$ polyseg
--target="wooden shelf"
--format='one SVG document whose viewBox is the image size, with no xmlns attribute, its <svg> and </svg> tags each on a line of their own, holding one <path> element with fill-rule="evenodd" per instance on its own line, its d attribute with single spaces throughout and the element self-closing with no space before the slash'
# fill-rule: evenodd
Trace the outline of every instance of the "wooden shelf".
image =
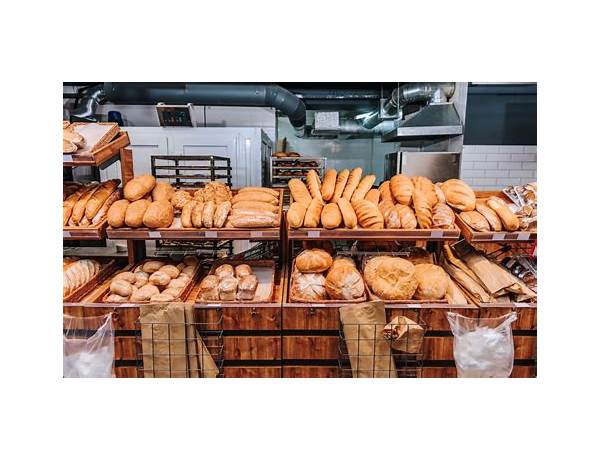
<svg viewBox="0 0 600 460">
<path fill-rule="evenodd" d="M 163 229 L 133 228 L 108 228 L 106 232 L 109 239 L 142 240 L 170 239 L 173 240 L 280 240 L 280 228 L 233 229 L 228 228 L 202 229 L 191 228 L 171 229 L 167 228 Z"/>
<path fill-rule="evenodd" d="M 92 166 L 100 166 L 114 159 L 120 155 L 121 149 L 129 145 L 130 141 L 127 132 L 121 132 L 114 140 L 90 154 L 91 155 L 76 154 L 63 154 L 63 167 Z"/>
<path fill-rule="evenodd" d="M 63 226 L 63 240 L 103 240 L 106 236 L 107 218 L 105 218 L 97 224 L 93 226 L 87 227 L 83 227 Z"/>
<path fill-rule="evenodd" d="M 537 231 L 532 232 L 522 231 L 508 232 L 504 231 L 500 232 L 480 232 L 472 230 L 457 213 L 456 218 L 456 223 L 459 227 L 465 239 L 470 242 L 481 243 L 491 242 L 495 243 L 512 242 L 517 242 L 522 243 L 531 242 L 537 240 Z"/>
<path fill-rule="evenodd" d="M 460 237 L 460 230 L 424 229 L 405 230 L 399 229 L 388 229 L 374 230 L 358 228 L 354 229 L 337 229 L 329 230 L 321 228 L 304 228 L 294 229 L 288 228 L 288 240 L 331 240 L 335 239 L 342 240 L 385 240 L 410 241 L 419 240 L 442 241 L 458 240 Z"/>
</svg>

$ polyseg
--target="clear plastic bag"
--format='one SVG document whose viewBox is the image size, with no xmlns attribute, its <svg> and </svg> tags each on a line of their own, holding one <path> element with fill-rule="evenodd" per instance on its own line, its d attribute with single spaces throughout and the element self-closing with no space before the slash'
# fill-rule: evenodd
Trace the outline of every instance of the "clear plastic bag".
<svg viewBox="0 0 600 460">
<path fill-rule="evenodd" d="M 507 378 L 512 373 L 514 357 L 514 347 L 511 324 L 517 319 L 517 314 L 513 312 L 497 318 L 470 318 L 448 311 L 447 316 L 454 338 L 454 356 L 458 377 L 467 378 Z"/>
<path fill-rule="evenodd" d="M 70 378 L 88 378 L 113 377 L 114 347 L 114 335 L 112 321 L 112 313 L 106 315 L 94 317 L 75 317 L 63 314 L 63 376 Z"/>
</svg>

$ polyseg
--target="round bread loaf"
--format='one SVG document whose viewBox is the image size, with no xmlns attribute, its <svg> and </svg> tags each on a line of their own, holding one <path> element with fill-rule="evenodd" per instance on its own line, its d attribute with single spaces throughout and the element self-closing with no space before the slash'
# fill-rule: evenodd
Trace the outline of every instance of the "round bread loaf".
<svg viewBox="0 0 600 460">
<path fill-rule="evenodd" d="M 445 271 L 439 266 L 427 263 L 415 265 L 415 273 L 418 285 L 414 295 L 414 299 L 425 300 L 439 300 L 445 297 L 448 286 L 448 277 Z"/>
<path fill-rule="evenodd" d="M 160 201 L 153 201 L 147 208 L 143 218 L 143 224 L 149 228 L 169 228 L 173 222 L 174 216 L 174 209 L 170 202 L 166 200 L 162 200 Z"/>
<path fill-rule="evenodd" d="M 328 270 L 331 266 L 333 261 L 331 255 L 322 249 L 308 249 L 301 252 L 295 259 L 295 265 L 297 270 L 303 273 L 320 273 Z"/>
<path fill-rule="evenodd" d="M 136 228 L 143 226 L 143 219 L 146 211 L 150 204 L 148 200 L 144 199 L 140 199 L 129 204 L 126 210 L 124 221 L 127 227 Z"/>
<path fill-rule="evenodd" d="M 164 182 L 157 182 L 152 191 L 152 197 L 153 201 L 161 201 L 163 200 L 170 201 L 175 191 L 170 183 Z"/>
<path fill-rule="evenodd" d="M 324 228 L 329 229 L 333 229 L 337 228 L 341 225 L 342 221 L 342 215 L 340 210 L 338 204 L 334 203 L 327 203 L 323 208 L 321 214 L 321 223 Z"/>
<path fill-rule="evenodd" d="M 458 179 L 451 179 L 444 182 L 441 187 L 445 197 L 446 203 L 452 207 L 461 211 L 471 211 L 475 209 L 476 199 L 474 191 L 464 182 Z"/>
<path fill-rule="evenodd" d="M 327 293 L 325 287 L 325 277 L 318 273 L 294 273 L 292 280 L 292 284 L 290 290 L 290 298 L 294 301 L 318 301 L 327 299 Z"/>
<path fill-rule="evenodd" d="M 383 256 L 371 258 L 366 264 L 364 270 L 364 279 L 373 294 L 383 300 L 408 300 L 412 298 L 416 290 L 418 285 L 415 272 L 415 266 L 410 262 L 399 257 Z"/>
<path fill-rule="evenodd" d="M 124 187 L 123 192 L 124 198 L 130 201 L 134 201 L 139 200 L 147 195 L 151 193 L 156 184 L 156 180 L 153 176 L 149 175 L 141 175 L 143 176 L 138 176 L 127 182 Z"/>
<path fill-rule="evenodd" d="M 351 300 L 361 298 L 364 294 L 364 282 L 362 277 L 356 268 L 345 264 L 338 263 L 336 266 L 331 268 L 328 273 L 325 282 L 325 289 L 330 299 L 343 300 Z"/>
<path fill-rule="evenodd" d="M 115 228 L 119 228 L 124 226 L 125 222 L 125 217 L 127 208 L 130 204 L 128 200 L 122 199 L 123 200 L 118 200 L 111 205 L 108 211 L 107 216 L 108 223 L 111 227 Z"/>
<path fill-rule="evenodd" d="M 339 267 L 345 266 L 353 268 L 356 268 L 356 265 L 353 259 L 349 257 L 342 256 L 338 256 L 336 257 L 335 257 L 330 268 L 330 270 L 332 270 Z"/>
</svg>

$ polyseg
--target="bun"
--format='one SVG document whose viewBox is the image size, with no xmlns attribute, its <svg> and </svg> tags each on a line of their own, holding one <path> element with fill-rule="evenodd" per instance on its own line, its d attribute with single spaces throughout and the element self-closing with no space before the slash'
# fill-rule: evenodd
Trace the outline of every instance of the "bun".
<svg viewBox="0 0 600 460">
<path fill-rule="evenodd" d="M 482 202 L 477 201 L 475 210 L 483 215 L 488 222 L 492 231 L 502 231 L 502 224 L 500 219 L 497 213 L 492 209 Z"/>
<path fill-rule="evenodd" d="M 346 198 L 348 201 L 352 202 L 352 196 L 354 192 L 358 186 L 360 182 L 362 174 L 362 168 L 358 167 L 352 170 L 349 175 L 342 197 Z"/>
<path fill-rule="evenodd" d="M 432 223 L 433 228 L 437 228 L 448 229 L 454 228 L 455 214 L 449 206 L 442 202 L 438 202 L 433 208 Z"/>
<path fill-rule="evenodd" d="M 154 296 L 160 294 L 159 289 L 154 285 L 149 283 L 136 290 L 131 296 L 129 300 L 134 301 L 147 301 Z"/>
<path fill-rule="evenodd" d="M 299 202 L 293 202 L 290 206 L 287 212 L 287 220 L 291 228 L 298 228 L 302 227 L 304 220 L 307 208 L 303 204 Z"/>
<path fill-rule="evenodd" d="M 232 205 L 230 201 L 225 201 L 218 204 L 215 211 L 213 221 L 213 226 L 216 228 L 222 228 L 231 210 Z"/>
<path fill-rule="evenodd" d="M 504 228 L 508 231 L 513 231 L 518 230 L 519 226 L 519 222 L 518 218 L 502 200 L 493 196 L 488 199 L 486 203 L 491 209 L 497 213 L 501 221 Z"/>
<path fill-rule="evenodd" d="M 350 173 L 348 169 L 344 169 L 338 174 L 336 178 L 336 182 L 333 196 L 331 200 L 333 202 L 337 202 L 342 196 L 348 180 Z"/>
<path fill-rule="evenodd" d="M 123 279 L 114 279 L 110 285 L 110 292 L 124 297 L 129 297 L 133 292 L 133 288 L 130 283 Z"/>
<path fill-rule="evenodd" d="M 405 205 L 397 204 L 395 207 L 397 211 L 401 221 L 402 229 L 417 229 L 417 220 L 413 211 L 410 207 Z"/>
<path fill-rule="evenodd" d="M 358 223 L 358 219 L 353 207 L 347 199 L 340 197 L 336 203 L 339 207 L 343 220 L 345 228 L 353 229 L 357 227 Z"/>
<path fill-rule="evenodd" d="M 414 190 L 414 186 L 411 180 L 408 176 L 401 174 L 397 174 L 391 178 L 390 183 L 390 189 L 393 196 L 396 201 L 397 202 L 404 205 L 408 205 L 411 203 Z"/>
<path fill-rule="evenodd" d="M 490 231 L 489 223 L 488 222 L 483 215 L 476 211 L 464 211 L 459 214 L 461 218 L 468 226 L 477 231 Z"/>
<path fill-rule="evenodd" d="M 384 218 L 376 205 L 369 201 L 365 200 L 361 200 L 354 203 L 353 206 L 357 216 L 359 225 L 364 228 L 373 229 L 384 229 Z"/>
<path fill-rule="evenodd" d="M 321 188 L 321 196 L 324 201 L 328 201 L 332 199 L 334 194 L 337 176 L 337 173 L 335 169 L 330 169 L 325 172 L 324 177 Z"/>
<path fill-rule="evenodd" d="M 351 198 L 351 203 L 353 203 L 364 199 L 366 195 L 371 189 L 376 179 L 376 175 L 368 175 L 363 177 L 354 191 Z M 377 201 L 373 204 L 377 205 Z"/>
<path fill-rule="evenodd" d="M 378 205 L 378 204 L 380 200 L 380 194 L 379 190 L 375 189 L 372 189 L 365 195 L 365 199 L 372 202 L 373 204 Z"/>
<path fill-rule="evenodd" d="M 158 270 L 151 275 L 149 277 L 148 282 L 154 285 L 164 287 L 168 285 L 171 281 L 171 277 L 166 273 L 161 271 L 162 270 Z"/>
<path fill-rule="evenodd" d="M 90 221 L 94 218 L 101 208 L 106 200 L 110 197 L 117 188 L 120 183 L 120 180 L 116 179 L 114 180 L 110 180 L 103 183 L 98 187 L 90 198 L 87 202 L 85 206 L 85 215 Z"/>
<path fill-rule="evenodd" d="M 175 266 L 171 264 L 166 264 L 159 268 L 158 272 L 166 273 L 170 278 L 174 279 L 178 277 L 180 273 L 180 270 Z"/>
<path fill-rule="evenodd" d="M 115 228 L 119 228 L 124 226 L 127 207 L 130 205 L 129 201 L 125 199 L 121 199 L 113 203 L 110 207 L 108 211 L 107 216 L 108 223 L 111 227 Z"/>
<path fill-rule="evenodd" d="M 321 216 L 321 212 L 324 206 L 323 202 L 317 198 L 313 198 L 310 203 L 305 214 L 303 226 L 309 228 L 315 228 L 319 226 Z"/>
<path fill-rule="evenodd" d="M 364 282 L 361 275 L 356 268 L 346 265 L 338 265 L 328 272 L 325 282 L 325 289 L 330 299 L 341 300 L 351 300 L 361 298 L 364 294 Z"/>
<path fill-rule="evenodd" d="M 235 277 L 240 278 L 244 276 L 250 275 L 254 274 L 252 269 L 249 265 L 245 264 L 240 264 L 234 267 L 235 274 Z"/>
<path fill-rule="evenodd" d="M 209 201 L 204 204 L 202 215 L 202 219 L 203 227 L 208 228 L 213 228 L 213 222 L 214 216 L 216 209 L 216 203 L 213 201 Z"/>
<path fill-rule="evenodd" d="M 160 201 L 164 200 L 166 201 L 170 201 L 175 191 L 171 185 L 166 182 L 157 182 L 152 191 L 152 197 L 153 201 Z"/>
<path fill-rule="evenodd" d="M 308 249 L 301 252 L 295 259 L 295 266 L 297 270 L 303 273 L 318 273 L 323 272 L 329 269 L 333 262 L 331 255 L 322 249 Z"/>
<path fill-rule="evenodd" d="M 150 202 L 144 199 L 140 199 L 129 204 L 126 210 L 125 217 L 125 222 L 126 226 L 133 228 L 137 228 L 143 226 L 143 220 L 145 213 L 149 206 Z"/>
<path fill-rule="evenodd" d="M 193 228 L 192 218 L 192 214 L 193 210 L 197 203 L 197 200 L 189 200 L 183 207 L 181 213 L 181 223 L 184 228 Z"/>
<path fill-rule="evenodd" d="M 307 273 L 305 274 L 296 272 L 292 276 L 292 282 L 290 290 L 290 298 L 296 301 L 318 301 L 327 299 L 327 293 L 325 287 L 325 278 L 323 275 L 316 273 Z"/>
<path fill-rule="evenodd" d="M 135 201 L 141 199 L 150 193 L 155 186 L 156 180 L 153 176 L 149 175 L 144 175 L 135 177 L 125 184 L 123 191 L 124 197 L 130 201 Z"/>
<path fill-rule="evenodd" d="M 415 273 L 418 285 L 414 295 L 414 299 L 425 300 L 437 300 L 442 299 L 445 297 L 448 286 L 448 276 L 444 270 L 440 267 L 432 264 L 424 263 L 426 264 L 419 264 L 415 266 Z"/>
<path fill-rule="evenodd" d="M 269 193 L 258 191 L 253 192 L 245 192 L 236 194 L 231 200 L 233 204 L 243 201 L 263 202 L 272 204 L 273 205 L 277 205 L 279 201 L 276 197 Z"/>
<path fill-rule="evenodd" d="M 419 227 L 423 229 L 427 229 L 431 228 L 432 224 L 432 209 L 430 203 L 427 198 L 427 194 L 423 191 L 419 189 L 415 189 L 413 193 L 413 202 L 416 216 Z"/>
<path fill-rule="evenodd" d="M 291 194 L 294 200 L 303 204 L 308 208 L 312 198 L 307 188 L 303 182 L 299 179 L 294 178 L 288 181 L 288 185 Z"/>
<path fill-rule="evenodd" d="M 275 213 L 279 212 L 278 211 L 278 206 L 274 205 L 270 203 L 263 202 L 245 201 L 239 201 L 231 205 L 233 210 L 241 209 L 259 211 L 267 211 Z"/>
<path fill-rule="evenodd" d="M 181 210 L 186 203 L 192 199 L 190 193 L 184 190 L 176 190 L 171 197 L 171 203 L 176 210 Z"/>
<path fill-rule="evenodd" d="M 198 228 L 202 228 L 203 224 L 202 220 L 203 212 L 203 211 L 205 204 L 204 202 L 196 202 L 195 206 L 192 208 L 191 213 L 191 220 L 193 227 Z"/>
<path fill-rule="evenodd" d="M 464 182 L 458 179 L 451 179 L 444 182 L 441 186 L 443 192 L 446 200 L 446 203 L 452 207 L 461 211 L 471 211 L 475 209 L 476 199 L 474 191 Z"/>
<path fill-rule="evenodd" d="M 319 177 L 315 170 L 309 170 L 306 176 L 306 182 L 310 193 L 313 199 L 315 198 L 323 202 L 322 196 L 320 190 L 321 183 L 320 185 Z"/>
<path fill-rule="evenodd" d="M 384 181 L 379 187 L 380 197 L 380 201 L 387 200 L 392 201 L 395 205 L 395 201 L 391 192 L 390 185 L 390 181 L 388 180 L 389 181 Z"/>
<path fill-rule="evenodd" d="M 367 261 L 364 270 L 364 278 L 371 291 L 378 297 L 384 300 L 407 300 L 412 298 L 417 288 L 418 283 L 416 278 L 415 267 L 411 262 L 398 257 L 382 256 L 378 257 L 374 257 Z"/>
<path fill-rule="evenodd" d="M 150 203 L 145 212 L 143 218 L 143 224 L 149 228 L 165 228 L 170 227 L 173 222 L 174 216 L 174 211 L 173 207 L 169 201 L 164 200 L 160 201 L 154 201 Z"/>
<path fill-rule="evenodd" d="M 341 225 L 342 221 L 342 215 L 337 203 L 327 203 L 323 208 L 321 214 L 321 223 L 324 228 L 329 229 L 333 229 L 337 228 Z"/>
<path fill-rule="evenodd" d="M 154 260 L 150 260 L 152 261 L 148 261 L 143 264 L 141 270 L 146 273 L 153 273 L 159 270 L 165 263 L 164 261 Z"/>
</svg>

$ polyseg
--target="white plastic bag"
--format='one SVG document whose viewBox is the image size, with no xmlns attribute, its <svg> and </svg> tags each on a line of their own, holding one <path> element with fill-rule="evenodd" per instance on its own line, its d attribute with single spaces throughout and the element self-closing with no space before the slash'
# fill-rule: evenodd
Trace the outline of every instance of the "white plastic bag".
<svg viewBox="0 0 600 460">
<path fill-rule="evenodd" d="M 75 317 L 63 314 L 63 376 L 73 378 L 91 377 L 95 378 L 104 377 L 113 377 L 114 347 L 114 336 L 112 322 L 112 313 L 96 317 Z"/>
<path fill-rule="evenodd" d="M 454 356 L 458 377 L 467 378 L 477 377 L 482 378 L 507 378 L 512 373 L 514 357 L 514 347 L 511 323 L 517 319 L 517 314 L 513 312 L 497 318 L 469 318 L 449 311 L 447 315 L 454 338 Z"/>
</svg>

